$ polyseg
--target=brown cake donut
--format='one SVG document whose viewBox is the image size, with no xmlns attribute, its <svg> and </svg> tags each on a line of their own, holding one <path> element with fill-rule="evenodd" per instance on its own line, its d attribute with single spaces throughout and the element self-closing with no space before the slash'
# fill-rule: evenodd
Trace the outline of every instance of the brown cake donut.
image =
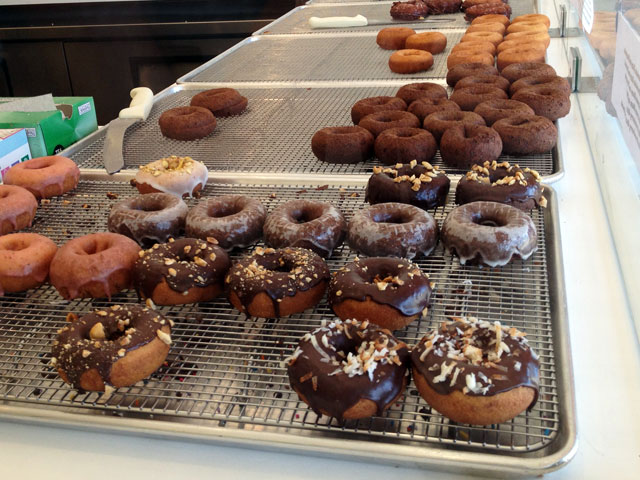
<svg viewBox="0 0 640 480">
<path fill-rule="evenodd" d="M 510 18 L 512 11 L 511 6 L 503 2 L 502 4 L 496 3 L 485 4 L 475 5 L 470 7 L 465 10 L 465 20 L 469 22 L 473 21 L 475 18 L 490 14 L 499 14 L 503 15 L 508 18 Z"/>
<path fill-rule="evenodd" d="M 388 50 L 395 50 L 404 49 L 407 38 L 415 34 L 415 30 L 405 27 L 387 27 L 379 31 L 376 38 L 376 42 L 380 48 Z M 409 49 L 414 47 L 405 47 Z"/>
<path fill-rule="evenodd" d="M 517 115 L 528 115 L 532 116 L 536 114 L 529 106 L 521 102 L 515 100 L 499 99 L 495 99 L 479 103 L 474 110 L 474 112 L 482 117 L 488 126 L 492 126 L 497 120 Z"/>
<path fill-rule="evenodd" d="M 471 25 L 476 25 L 484 23 L 492 23 L 497 22 L 502 23 L 506 27 L 510 25 L 510 21 L 508 17 L 500 14 L 484 14 L 486 15 L 479 16 L 475 18 L 471 21 Z"/>
<path fill-rule="evenodd" d="M 415 73 L 428 70 L 432 67 L 434 62 L 432 54 L 428 51 L 415 49 L 401 49 L 393 53 L 390 57 L 388 63 L 390 70 L 395 73 L 404 74 Z"/>
<path fill-rule="evenodd" d="M 421 123 L 422 123 L 427 116 L 434 112 L 448 110 L 454 110 L 459 111 L 460 107 L 454 102 L 445 98 L 440 98 L 436 99 L 419 99 L 412 102 L 409 106 L 408 111 L 416 115 Z"/>
<path fill-rule="evenodd" d="M 286 202 L 275 208 L 266 218 L 263 228 L 265 243 L 276 248 L 287 247 L 297 247 L 311 250 L 325 258 L 331 256 L 332 251 L 342 243 L 346 229 L 346 222 L 340 210 L 330 203 L 300 199 Z"/>
<path fill-rule="evenodd" d="M 496 47 L 493 43 L 486 41 L 479 40 L 477 41 L 470 41 L 462 43 L 459 43 L 452 48 L 450 54 L 458 53 L 480 53 L 478 52 L 488 53 L 492 55 L 496 55 Z"/>
<path fill-rule="evenodd" d="M 447 164 L 452 165 L 458 168 L 467 168 L 474 164 L 496 160 L 500 155 L 502 151 L 502 142 L 499 135 L 496 131 L 489 127 L 478 125 L 458 125 L 450 128 L 445 131 L 440 142 L 440 150 L 443 161 Z"/>
<path fill-rule="evenodd" d="M 431 133 L 425 130 L 418 128 L 413 128 L 401 127 L 399 128 L 394 128 L 383 131 L 376 139 L 374 145 L 375 154 L 379 161 L 387 165 L 394 165 L 398 163 L 407 163 L 413 160 L 420 162 L 430 160 L 434 157 L 437 150 L 437 144 Z"/>
<path fill-rule="evenodd" d="M 3 180 L 5 184 L 19 186 L 27 189 L 38 199 L 61 195 L 77 187 L 80 175 L 80 170 L 74 161 L 66 157 L 60 156 L 44 156 L 30 159 L 17 164 L 10 168 L 4 173 Z"/>
<path fill-rule="evenodd" d="M 500 75 L 496 68 L 492 65 L 487 65 L 480 63 L 467 63 L 463 64 L 459 64 L 449 70 L 446 78 L 447 84 L 454 87 L 460 79 L 470 76 L 485 75 L 491 75 L 496 76 Z"/>
<path fill-rule="evenodd" d="M 166 137 L 178 140 L 193 140 L 205 137 L 214 131 L 217 125 L 216 117 L 207 109 L 203 107 L 187 106 L 189 107 L 177 107 L 163 112 L 159 118 L 159 124 L 162 135 Z"/>
<path fill-rule="evenodd" d="M 557 143 L 557 130 L 553 123 L 549 119 L 539 116 L 517 115 L 496 121 L 492 126 L 499 134 L 503 143 L 503 151 L 506 154 L 519 155 L 524 155 L 549 152 Z"/>
<path fill-rule="evenodd" d="M 525 88 L 542 86 L 557 89 L 566 95 L 571 95 L 571 88 L 566 78 L 555 75 L 533 75 L 535 76 L 524 77 L 515 81 L 510 87 L 509 92 L 511 96 L 521 89 Z"/>
<path fill-rule="evenodd" d="M 507 66 L 516 63 L 545 63 L 545 53 L 538 48 L 527 46 L 523 46 L 521 47 L 515 47 L 505 50 L 504 50 L 497 55 L 497 67 L 500 72 Z"/>
<path fill-rule="evenodd" d="M 354 124 L 357 125 L 363 117 L 372 113 L 383 111 L 399 110 L 402 111 L 407 110 L 407 105 L 403 99 L 397 97 L 383 96 L 376 97 L 363 98 L 354 104 L 351 110 L 351 118 Z"/>
<path fill-rule="evenodd" d="M 313 135 L 311 143 L 312 150 L 315 156 L 320 160 L 329 163 L 341 164 L 348 163 L 355 163 L 369 159 L 373 153 L 373 148 L 374 136 L 367 130 L 358 126 L 348 126 L 344 127 L 327 127 L 318 131 Z"/>
<path fill-rule="evenodd" d="M 472 76 L 466 77 L 457 82 L 455 86 L 455 90 L 462 88 L 469 87 L 477 85 L 486 85 L 498 88 L 508 92 L 510 85 L 509 81 L 504 78 L 500 76 L 482 75 L 478 75 L 476 76 Z"/>
<path fill-rule="evenodd" d="M 305 335 L 292 355 L 284 360 L 292 389 L 298 394 L 299 398 L 313 409 L 316 414 L 334 417 L 339 421 L 364 418 L 383 414 L 404 392 L 408 379 L 407 373 L 409 356 L 409 350 L 405 344 L 392 336 L 390 332 L 365 322 L 361 323 L 354 320 L 343 321 L 336 319 L 328 323 L 324 320 L 321 327 Z"/>
<path fill-rule="evenodd" d="M 407 105 L 411 104 L 414 101 L 420 99 L 432 99 L 447 98 L 448 96 L 446 89 L 442 86 L 438 84 L 429 82 L 420 82 L 418 83 L 413 83 L 402 86 L 396 93 L 396 97 L 403 99 Z"/>
<path fill-rule="evenodd" d="M 25 188 L 17 186 L 0 184 L 0 235 L 4 235 L 19 230 L 23 229 L 31 225 L 36 213 L 38 207 L 38 203 L 34 195 Z"/>
<path fill-rule="evenodd" d="M 503 35 L 495 32 L 480 31 L 476 32 L 465 33 L 460 40 L 462 43 L 470 41 L 487 41 L 494 44 L 497 47 L 503 40 Z"/>
<path fill-rule="evenodd" d="M 304 311 L 318 303 L 324 294 L 330 277 L 329 269 L 323 259 L 312 251 L 303 248 L 265 249 L 258 247 L 252 255 L 236 262 L 230 269 L 225 281 L 227 285 L 229 300 L 236 309 L 250 316 L 266 318 L 280 318 Z"/>
<path fill-rule="evenodd" d="M 508 95 L 503 89 L 487 84 L 478 84 L 460 88 L 457 85 L 451 97 L 451 100 L 457 103 L 463 111 L 468 111 L 472 112 L 478 104 L 488 100 L 497 99 L 508 99 Z"/>
<path fill-rule="evenodd" d="M 447 111 L 436 112 L 426 117 L 423 123 L 425 129 L 432 133 L 437 142 L 440 143 L 440 140 L 445 131 L 450 128 L 457 125 L 485 125 L 484 120 L 478 115 L 472 112 L 468 112 L 451 110 L 445 110 Z"/>
<path fill-rule="evenodd" d="M 434 55 L 442 52 L 445 50 L 447 43 L 447 39 L 445 35 L 439 32 L 422 32 L 420 33 L 416 33 L 406 38 L 405 47 L 403 48 L 425 50 Z"/>
<path fill-rule="evenodd" d="M 512 83 L 524 77 L 543 75 L 557 75 L 555 69 L 550 65 L 543 63 L 519 63 L 510 65 L 504 68 L 500 74 Z"/>
<path fill-rule="evenodd" d="M 493 66 L 495 61 L 493 54 L 488 53 L 484 51 L 458 51 L 450 54 L 447 58 L 447 67 L 449 70 L 460 64 L 479 63 L 489 66 Z"/>
<path fill-rule="evenodd" d="M 486 31 L 495 32 L 504 35 L 506 31 L 506 26 L 499 22 L 486 22 L 478 24 L 469 26 L 464 33 L 470 33 L 478 31 Z"/>
<path fill-rule="evenodd" d="M 50 264 L 57 250 L 55 243 L 46 237 L 33 233 L 15 233 L 7 235 L 0 236 L 0 297 L 6 293 L 20 292 L 40 286 L 48 277 Z"/>
<path fill-rule="evenodd" d="M 429 14 L 434 15 L 446 14 L 451 13 L 456 13 L 460 11 L 462 4 L 462 0 L 426 0 L 425 2 L 427 5 L 429 10 Z"/>
<path fill-rule="evenodd" d="M 400 20 L 415 20 L 426 17 L 428 14 L 428 8 L 426 4 L 420 0 L 409 0 L 402 2 L 393 2 L 393 3 L 390 9 L 390 14 L 392 18 Z"/>
<path fill-rule="evenodd" d="M 191 106 L 202 107 L 206 108 L 212 112 L 215 117 L 224 117 L 241 114 L 246 109 L 248 102 L 247 98 L 239 94 L 237 90 L 230 88 L 218 88 L 214 89 L 208 90 L 199 93 L 193 97 L 190 103 Z"/>
<path fill-rule="evenodd" d="M 383 111 L 364 116 L 359 123 L 359 126 L 367 130 L 375 137 L 379 135 L 387 129 L 403 127 L 408 128 L 416 128 L 420 126 L 420 122 L 416 116 L 409 112 L 403 111 Z"/>
<path fill-rule="evenodd" d="M 513 100 L 521 101 L 531 107 L 537 115 L 545 117 L 552 121 L 565 116 L 569 113 L 571 105 L 570 96 L 562 91 L 561 89 L 543 85 L 538 85 L 520 89 L 512 97 Z"/>
</svg>

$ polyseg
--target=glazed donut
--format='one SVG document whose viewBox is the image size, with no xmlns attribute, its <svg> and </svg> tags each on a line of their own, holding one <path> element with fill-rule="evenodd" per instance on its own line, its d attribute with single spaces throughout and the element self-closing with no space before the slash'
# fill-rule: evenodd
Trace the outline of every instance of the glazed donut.
<svg viewBox="0 0 640 480">
<path fill-rule="evenodd" d="M 49 274 L 49 266 L 57 250 L 56 244 L 46 237 L 32 233 L 15 233 L 0 237 L 0 297 L 7 293 L 19 292 L 38 287 L 45 281 Z"/>
<path fill-rule="evenodd" d="M 301 312 L 317 304 L 324 295 L 330 276 L 329 270 L 323 259 L 312 251 L 303 248 L 265 249 L 258 247 L 252 255 L 233 264 L 225 280 L 228 288 L 228 299 L 234 307 L 246 315 L 264 318 L 282 318 Z"/>
<path fill-rule="evenodd" d="M 176 305 L 211 301 L 222 292 L 224 278 L 231 265 L 229 258 L 225 251 L 212 242 L 191 238 L 183 238 L 163 244 L 156 244 L 151 248 L 141 253 L 133 268 L 132 274 L 134 287 L 141 299 L 151 299 L 156 305 Z"/>
<path fill-rule="evenodd" d="M 492 126 L 497 121 L 503 118 L 506 118 L 517 115 L 527 115 L 532 116 L 536 114 L 529 106 L 521 102 L 515 100 L 495 99 L 479 103 L 474 110 L 474 112 L 482 117 L 488 126 Z"/>
<path fill-rule="evenodd" d="M 379 31 L 376 38 L 376 42 L 380 48 L 388 50 L 395 50 L 404 49 L 407 38 L 416 33 L 413 29 L 405 27 L 388 27 Z"/>
<path fill-rule="evenodd" d="M 467 112 L 451 110 L 444 110 L 446 111 L 436 112 L 426 117 L 423 123 L 425 129 L 432 133 L 438 144 L 444 132 L 448 129 L 456 125 L 479 125 L 484 126 L 485 124 L 484 120 L 478 115 L 472 112 Z"/>
<path fill-rule="evenodd" d="M 171 345 L 171 320 L 165 319 L 161 314 L 139 305 L 116 305 L 87 314 L 79 319 L 72 313 L 66 318 L 74 320 L 58 331 L 58 336 L 53 343 L 51 364 L 55 367 L 63 381 L 82 391 L 102 391 L 111 392 L 115 388 L 132 385 L 152 374 L 164 363 Z"/>
<path fill-rule="evenodd" d="M 404 2 L 393 2 L 393 3 L 390 9 L 390 14 L 392 18 L 400 20 L 415 20 L 426 17 L 428 14 L 428 8 L 426 4 L 420 0 L 409 0 Z"/>
<path fill-rule="evenodd" d="M 478 63 L 493 67 L 495 60 L 493 54 L 481 51 L 468 51 L 460 50 L 447 56 L 447 67 L 449 70 L 461 64 Z"/>
<path fill-rule="evenodd" d="M 497 76 L 500 75 L 496 68 L 492 65 L 487 65 L 480 63 L 465 63 L 463 64 L 459 64 L 449 70 L 446 78 L 447 84 L 453 87 L 456 85 L 459 80 L 468 76 L 487 75 Z"/>
<path fill-rule="evenodd" d="M 524 21 L 516 22 L 515 20 L 511 24 L 506 30 L 507 34 L 511 33 L 520 32 L 543 32 L 548 33 L 548 26 L 543 23 L 531 21 Z"/>
<path fill-rule="evenodd" d="M 552 121 L 554 121 L 565 116 L 569 113 L 571 105 L 570 96 L 562 91 L 561 89 L 543 85 L 523 88 L 517 91 L 512 97 L 513 100 L 520 101 L 530 106 L 537 115 L 545 117 Z"/>
<path fill-rule="evenodd" d="M 360 120 L 359 126 L 369 131 L 375 138 L 384 131 L 388 129 L 401 127 L 416 128 L 420 127 L 420 122 L 416 116 L 409 112 L 405 111 L 383 111 L 367 115 Z"/>
<path fill-rule="evenodd" d="M 532 41 L 528 39 L 524 38 L 518 38 L 506 41 L 503 41 L 497 48 L 497 52 L 498 54 L 504 51 L 517 47 L 527 47 L 535 49 L 541 51 L 542 55 L 546 53 L 547 48 L 544 42 L 540 42 Z"/>
<path fill-rule="evenodd" d="M 0 235 L 4 235 L 31 226 L 32 222 L 35 217 L 36 211 L 38 207 L 38 203 L 34 195 L 24 188 L 17 186 L 0 184 Z"/>
<path fill-rule="evenodd" d="M 428 51 L 415 49 L 403 49 L 395 52 L 390 56 L 388 64 L 392 72 L 400 74 L 404 74 L 415 73 L 427 70 L 431 68 L 434 62 L 432 54 Z"/>
<path fill-rule="evenodd" d="M 568 81 L 564 78 L 556 75 L 533 75 L 535 76 L 524 77 L 515 81 L 511 86 L 509 90 L 511 96 L 521 89 L 532 87 L 545 86 L 545 87 L 557 89 L 567 95 L 571 95 L 571 88 Z"/>
<path fill-rule="evenodd" d="M 170 194 L 162 193 L 152 193 L 126 199 L 112 206 L 108 219 L 108 231 L 121 234 L 133 239 L 139 244 L 148 247 L 155 243 L 162 243 L 168 241 L 170 237 L 177 237 L 184 229 L 188 208 L 182 199 Z"/>
<path fill-rule="evenodd" d="M 486 162 L 482 165 L 473 165 L 470 171 L 459 180 L 456 190 L 456 203 L 463 204 L 479 201 L 490 201 L 510 205 L 522 210 L 528 211 L 539 205 L 546 206 L 546 199 L 542 198 L 543 188 L 540 183 L 541 178 L 537 171 L 527 168 L 523 169 L 516 165 L 512 166 L 506 161 L 500 163 L 494 162 Z"/>
<path fill-rule="evenodd" d="M 539 358 L 528 344 L 524 333 L 496 322 L 492 323 L 471 317 L 463 318 L 455 317 L 453 322 L 443 323 L 438 330 L 426 335 L 413 350 L 411 355 L 413 379 L 422 397 L 432 408 L 451 420 L 462 424 L 485 425 L 498 424 L 512 419 L 524 411 L 533 407 L 537 401 L 539 385 Z"/>
<path fill-rule="evenodd" d="M 540 43 L 544 44 L 545 48 L 548 48 L 550 41 L 550 37 L 548 33 L 544 32 L 522 31 L 524 32 L 515 32 L 507 34 L 504 38 L 504 41 L 518 40 L 533 43 Z"/>
<path fill-rule="evenodd" d="M 394 128 L 383 131 L 376 139 L 374 145 L 375 154 L 379 161 L 387 165 L 394 165 L 398 163 L 407 163 L 413 160 L 420 162 L 430 160 L 435 156 L 437 149 L 437 144 L 431 133 L 420 128 L 413 128 L 402 127 L 398 128 Z"/>
<path fill-rule="evenodd" d="M 488 53 L 494 56 L 496 53 L 496 47 L 493 43 L 486 41 L 468 41 L 463 43 L 459 43 L 452 48 L 450 53 L 481 53 L 479 52 Z"/>
<path fill-rule="evenodd" d="M 408 109 L 409 112 L 417 116 L 421 124 L 427 116 L 437 111 L 452 110 L 460 111 L 460 107 L 454 102 L 445 98 L 440 98 L 438 99 L 419 99 L 412 102 Z"/>
<path fill-rule="evenodd" d="M 347 238 L 351 248 L 368 256 L 393 256 L 411 259 L 420 254 L 428 256 L 436 245 L 438 228 L 436 222 L 430 214 L 423 210 L 412 205 L 399 203 L 381 203 L 367 207 L 354 214 L 349 224 Z"/>
<path fill-rule="evenodd" d="M 521 47 L 516 47 L 500 52 L 497 57 L 497 67 L 499 71 L 503 70 L 506 66 L 516 63 L 545 63 L 545 53 L 538 48 L 534 47 L 523 46 Z"/>
<path fill-rule="evenodd" d="M 169 138 L 177 140 L 193 140 L 203 138 L 207 136 L 215 130 L 217 122 L 215 117 L 208 108 L 192 106 L 186 107 L 177 107 L 163 112 L 159 118 L 159 124 L 162 135 Z"/>
<path fill-rule="evenodd" d="M 451 100 L 458 104 L 463 111 L 468 111 L 472 112 L 478 104 L 488 100 L 497 99 L 507 99 L 509 98 L 505 90 L 488 84 L 478 84 L 466 87 L 462 87 L 458 88 L 459 81 L 451 97 Z"/>
<path fill-rule="evenodd" d="M 464 1 L 461 6 L 461 9 L 464 13 L 468 8 L 479 5 L 496 4 L 509 3 L 505 0 L 464 0 Z"/>
<path fill-rule="evenodd" d="M 409 356 L 409 348 L 389 332 L 367 322 L 348 321 L 344 322 L 336 319 L 327 324 L 323 319 L 322 327 L 304 335 L 292 356 L 285 360 L 291 386 L 301 400 L 314 410 L 316 414 L 334 417 L 340 421 L 364 418 L 382 414 L 404 393 L 408 379 L 407 373 Z"/>
<path fill-rule="evenodd" d="M 216 117 L 224 117 L 241 114 L 245 110 L 248 104 L 247 98 L 239 94 L 237 90 L 230 88 L 217 88 L 198 93 L 191 100 L 190 105 L 196 107 L 202 107 L 208 109 Z"/>
<path fill-rule="evenodd" d="M 504 36 L 505 32 L 506 32 L 506 28 L 504 24 L 499 22 L 487 22 L 469 26 L 464 33 L 469 33 L 483 31 L 495 32 L 500 34 Z"/>
<path fill-rule="evenodd" d="M 524 77 L 534 76 L 549 75 L 557 76 L 555 69 L 550 65 L 543 63 L 520 63 L 510 65 L 504 68 L 500 74 L 512 83 Z"/>
<path fill-rule="evenodd" d="M 459 41 L 463 43 L 471 41 L 487 41 L 494 44 L 497 47 L 503 40 L 503 35 L 499 33 L 494 32 L 482 31 L 465 33 Z"/>
<path fill-rule="evenodd" d="M 341 212 L 330 203 L 300 199 L 286 202 L 275 208 L 266 218 L 263 230 L 265 242 L 269 245 L 276 248 L 289 247 L 296 247 L 308 249 L 326 258 L 330 256 L 334 248 L 338 247 L 343 242 L 346 229 L 346 222 Z"/>
<path fill-rule="evenodd" d="M 440 150 L 443 161 L 447 164 L 460 168 L 467 168 L 474 164 L 483 162 L 496 160 L 500 155 L 502 151 L 502 142 L 500 136 L 496 131 L 489 127 L 478 125 L 457 125 L 446 130 L 442 136 L 440 143 Z"/>
<path fill-rule="evenodd" d="M 359 126 L 346 126 L 344 127 L 327 127 L 320 130 L 315 133 L 312 138 L 311 145 L 312 151 L 319 160 L 329 163 L 340 164 L 355 163 L 367 160 L 373 155 L 373 150 L 374 136 L 366 129 Z"/>
<path fill-rule="evenodd" d="M 203 200 L 195 207 L 190 210 L 186 218 L 186 235 L 204 240 L 214 238 L 220 247 L 228 251 L 234 248 L 245 248 L 261 238 L 267 211 L 260 201 L 241 195 L 224 195 Z"/>
<path fill-rule="evenodd" d="M 95 233 L 70 240 L 58 250 L 50 265 L 50 282 L 65 300 L 91 297 L 95 298 L 110 297 L 131 285 L 131 270 L 139 255 L 140 248 L 135 241 L 123 235 L 112 233 Z"/>
<path fill-rule="evenodd" d="M 68 158 L 60 156 L 45 156 L 24 161 L 10 168 L 4 175 L 4 184 L 20 186 L 28 190 L 38 199 L 61 195 L 77 187 L 80 171 L 75 162 Z"/>
<path fill-rule="evenodd" d="M 445 50 L 447 43 L 447 39 L 445 35 L 439 32 L 427 32 L 415 33 L 406 38 L 405 46 L 400 48 L 425 50 L 434 55 L 442 52 Z"/>
<path fill-rule="evenodd" d="M 500 76 L 482 75 L 473 76 L 465 77 L 456 83 L 455 88 L 456 92 L 459 89 L 478 85 L 482 85 L 489 86 L 501 89 L 506 92 L 508 92 L 510 85 L 509 81 L 504 78 Z"/>
<path fill-rule="evenodd" d="M 503 3 L 492 3 L 488 4 L 484 4 L 476 5 L 470 7 L 465 10 L 465 15 L 464 17 L 467 22 L 472 22 L 475 18 L 491 14 L 498 14 L 503 15 L 508 18 L 510 18 L 512 11 L 510 5 Z"/>
<path fill-rule="evenodd" d="M 460 11 L 462 4 L 462 0 L 426 0 L 425 2 L 427 5 L 429 10 L 429 14 L 434 15 L 446 14 L 451 13 L 456 13 Z"/>
<path fill-rule="evenodd" d="M 458 206 L 448 214 L 442 226 L 440 237 L 446 249 L 458 256 L 461 264 L 480 262 L 491 267 L 505 266 L 515 258 L 526 260 L 537 250 L 537 234 L 533 221 L 527 214 L 516 208 L 508 205 L 494 202 L 478 201 Z"/>
<path fill-rule="evenodd" d="M 396 93 L 396 97 L 403 99 L 407 105 L 411 104 L 414 101 L 420 99 L 432 99 L 447 98 L 448 96 L 446 89 L 442 86 L 438 84 L 429 82 L 421 82 L 419 83 L 413 83 L 402 86 Z"/>
<path fill-rule="evenodd" d="M 343 320 L 352 319 L 362 322 L 367 321 L 389 330 L 397 330 L 403 328 L 420 317 L 426 315 L 431 294 L 431 286 L 428 275 L 422 272 L 418 266 L 406 260 L 389 257 L 372 257 L 348 263 L 335 273 L 330 283 L 327 296 L 328 302 L 336 315 Z"/>
<path fill-rule="evenodd" d="M 403 99 L 397 97 L 383 96 L 376 97 L 363 98 L 354 104 L 351 110 L 351 119 L 356 126 L 364 116 L 382 111 L 399 110 L 407 110 L 407 105 Z"/>
<path fill-rule="evenodd" d="M 506 27 L 510 25 L 510 20 L 505 15 L 497 14 L 485 14 L 487 15 L 478 16 L 472 20 L 471 25 L 476 25 L 484 23 L 492 23 L 497 22 L 501 23 Z"/>
<path fill-rule="evenodd" d="M 139 192 L 143 194 L 161 192 L 170 194 L 181 198 L 186 197 L 197 196 L 206 184 L 208 177 L 208 170 L 205 165 L 188 157 L 169 156 L 140 167 L 134 179 L 134 183 Z"/>
<path fill-rule="evenodd" d="M 517 17 L 513 19 L 512 23 L 526 22 L 530 22 L 543 23 L 548 29 L 550 26 L 550 21 L 549 17 L 543 14 L 525 14 Z"/>
<path fill-rule="evenodd" d="M 556 144 L 558 135 L 557 130 L 552 121 L 544 117 L 539 116 L 521 115 L 514 115 L 514 116 L 502 119 L 495 122 L 492 127 L 499 133 L 503 143 L 503 153 L 515 155 L 524 155 L 549 152 Z"/>
<path fill-rule="evenodd" d="M 418 163 L 413 161 L 408 164 L 398 164 L 391 168 L 374 167 L 366 189 L 365 200 L 371 204 L 387 203 L 392 202 L 410 204 L 425 210 L 441 206 L 446 204 L 446 199 L 450 186 L 450 181 L 443 170 L 426 162 Z"/>
</svg>

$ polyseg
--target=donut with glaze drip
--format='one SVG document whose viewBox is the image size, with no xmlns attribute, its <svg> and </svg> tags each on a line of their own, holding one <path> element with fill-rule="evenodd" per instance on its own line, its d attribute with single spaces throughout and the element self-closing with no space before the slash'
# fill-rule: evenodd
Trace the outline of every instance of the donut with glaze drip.
<svg viewBox="0 0 640 480">
<path fill-rule="evenodd" d="M 392 165 L 398 163 L 407 163 L 413 160 L 422 162 L 430 160 L 434 157 L 437 150 L 437 145 L 431 133 L 419 128 L 391 128 L 383 131 L 376 139 L 374 145 L 375 154 L 379 161 L 387 165 Z"/>
<path fill-rule="evenodd" d="M 181 198 L 186 197 L 198 196 L 200 191 L 205 187 L 208 177 L 208 170 L 205 165 L 188 157 L 169 156 L 140 167 L 134 179 L 134 183 L 139 192 L 143 194 L 147 193 L 162 192 L 171 194 Z"/>
<path fill-rule="evenodd" d="M 38 203 L 34 195 L 26 189 L 22 187 L 11 185 L 4 185 L 0 184 L 0 235 L 4 235 L 31 226 L 32 222 L 35 217 L 36 211 L 38 207 Z"/>
<path fill-rule="evenodd" d="M 407 109 L 407 105 L 403 99 L 397 97 L 383 96 L 376 97 L 363 98 L 354 104 L 351 110 L 351 119 L 356 126 L 364 116 L 381 111 L 398 110 L 403 111 Z"/>
<path fill-rule="evenodd" d="M 217 125 L 216 119 L 209 109 L 203 107 L 193 106 L 177 107 L 166 111 L 162 113 L 158 120 L 161 132 L 163 136 L 173 139 L 186 141 L 199 139 L 207 136 L 214 131 Z"/>
<path fill-rule="evenodd" d="M 5 292 L 10 293 L 23 291 L 40 286 L 48 277 L 50 264 L 57 250 L 55 243 L 46 237 L 32 233 L 15 233 L 0 237 L 0 296 L 3 296 Z"/>
<path fill-rule="evenodd" d="M 38 199 L 61 195 L 77 187 L 80 175 L 80 171 L 75 162 L 68 158 L 60 156 L 46 156 L 31 159 L 20 163 L 10 168 L 4 175 L 4 183 L 8 185 L 14 185 L 24 187 Z"/>
</svg>

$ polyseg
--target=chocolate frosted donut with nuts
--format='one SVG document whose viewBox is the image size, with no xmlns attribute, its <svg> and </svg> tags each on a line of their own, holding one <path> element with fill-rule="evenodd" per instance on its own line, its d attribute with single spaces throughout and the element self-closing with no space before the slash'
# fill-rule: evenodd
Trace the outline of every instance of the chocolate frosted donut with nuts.
<svg viewBox="0 0 640 480">
<path fill-rule="evenodd" d="M 384 130 L 376 139 L 374 145 L 375 154 L 379 161 L 387 165 L 409 162 L 415 160 L 420 162 L 430 160 L 435 156 L 437 149 L 437 144 L 432 134 L 425 130 L 418 128 L 405 128 L 401 127 Z"/>
<path fill-rule="evenodd" d="M 351 119 L 356 126 L 364 116 L 381 111 L 386 111 L 395 110 L 404 111 L 407 109 L 407 105 L 403 99 L 397 97 L 383 96 L 379 96 L 377 97 L 371 97 L 362 99 L 354 104 L 351 110 Z"/>
</svg>

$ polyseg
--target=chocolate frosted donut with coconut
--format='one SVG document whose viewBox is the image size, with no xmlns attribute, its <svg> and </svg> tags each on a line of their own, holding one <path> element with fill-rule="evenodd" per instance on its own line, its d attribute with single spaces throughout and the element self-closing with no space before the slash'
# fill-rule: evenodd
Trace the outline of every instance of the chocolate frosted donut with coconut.
<svg viewBox="0 0 640 480">
<path fill-rule="evenodd" d="M 205 165 L 188 157 L 169 156 L 140 167 L 134 179 L 134 183 L 140 193 L 165 192 L 180 197 L 188 197 L 195 196 L 206 184 L 208 176 L 208 171 Z"/>
</svg>

